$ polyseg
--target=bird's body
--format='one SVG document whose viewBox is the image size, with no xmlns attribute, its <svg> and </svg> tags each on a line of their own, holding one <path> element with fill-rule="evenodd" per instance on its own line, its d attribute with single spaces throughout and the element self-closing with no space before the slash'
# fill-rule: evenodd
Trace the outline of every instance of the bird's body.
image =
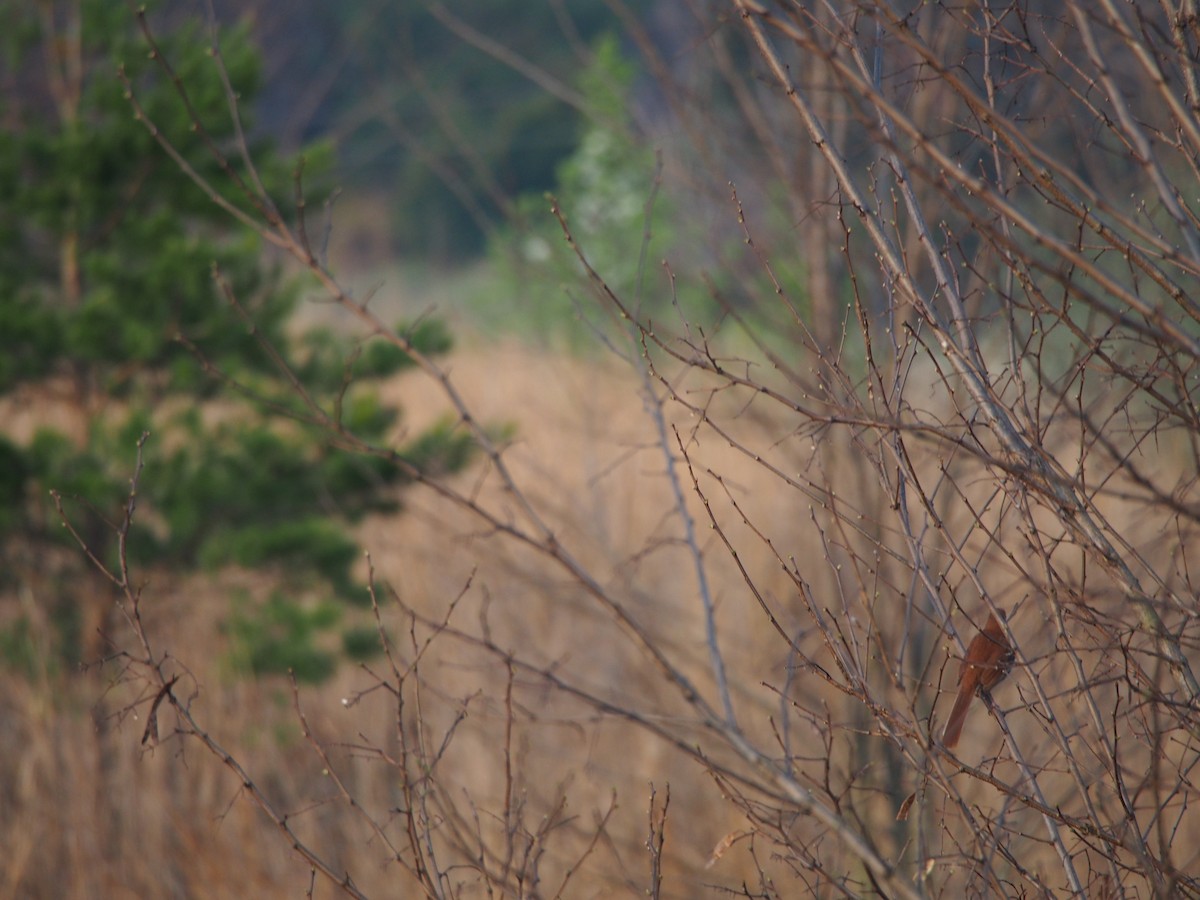
<svg viewBox="0 0 1200 900">
<path fill-rule="evenodd" d="M 989 615 L 986 625 L 971 641 L 960 669 L 958 693 L 953 707 L 947 720 L 943 736 L 943 743 L 948 748 L 955 748 L 960 737 L 967 712 L 973 699 L 977 693 L 990 690 L 1002 681 L 1012 667 L 1014 656 L 1012 648 L 1001 624 L 994 615 Z"/>
</svg>

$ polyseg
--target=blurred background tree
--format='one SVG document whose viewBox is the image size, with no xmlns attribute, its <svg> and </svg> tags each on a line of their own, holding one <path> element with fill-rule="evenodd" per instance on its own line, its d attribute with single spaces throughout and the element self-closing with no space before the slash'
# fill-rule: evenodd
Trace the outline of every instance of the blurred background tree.
<svg viewBox="0 0 1200 900">
<path fill-rule="evenodd" d="M 0 350 L 0 569 L 0 647 L 6 661 L 31 671 L 101 658 L 114 597 L 70 544 L 48 492 L 59 490 L 83 539 L 100 558 L 110 560 L 114 543 L 111 522 L 127 492 L 138 437 L 150 430 L 142 504 L 145 510 L 130 552 L 177 575 L 234 568 L 268 574 L 235 595 L 233 662 L 254 671 L 296 670 L 303 679 L 330 673 L 338 654 L 329 632 L 345 625 L 344 604 L 367 604 L 367 593 L 353 574 L 358 554 L 346 524 L 398 506 L 404 462 L 430 470 L 460 467 L 470 450 L 466 437 L 445 427 L 410 436 L 399 425 L 400 410 L 383 402 L 373 385 L 412 363 L 404 353 L 383 343 L 355 345 L 330 331 L 294 325 L 293 312 L 304 285 L 266 255 L 262 241 L 210 201 L 135 119 L 117 72 L 122 65 L 149 117 L 172 139 L 193 136 L 193 114 L 214 144 L 235 156 L 239 150 L 227 92 L 235 92 L 247 117 L 262 81 L 262 64 L 244 25 L 219 33 L 220 53 L 230 81 L 228 90 L 210 56 L 216 37 L 201 20 L 181 21 L 161 38 L 161 47 L 193 101 L 191 115 L 150 58 L 129 9 L 99 0 L 2 6 L 4 104 L 0 152 Z M 302 167 L 310 203 L 328 189 L 331 156 L 327 145 L 310 146 L 291 161 L 261 142 L 251 148 L 258 173 L 272 197 L 291 197 L 293 173 Z M 399 451 L 392 460 L 350 456 L 304 419 L 292 379 L 342 427 Z M 422 352 L 446 352 L 451 336 L 438 321 L 425 320 L 402 328 Z M 185 163 L 201 174 L 216 172 L 214 157 L 192 138 Z M 227 202 L 243 210 L 253 203 L 226 177 Z M 346 646 L 358 654 L 368 651 L 350 623 Z M 214 393 L 218 378 L 235 381 L 243 390 Z"/>
<path fill-rule="evenodd" d="M 573 89 L 577 74 L 588 63 L 595 38 L 618 27 L 619 19 L 606 0 L 574 0 L 570 3 L 530 4 L 501 0 L 468 4 L 364 2 L 332 5 L 315 0 L 286 4 L 258 1 L 216 4 L 218 20 L 247 19 L 265 55 L 262 125 L 288 148 L 316 139 L 332 139 L 338 147 L 339 174 L 347 192 L 387 196 L 386 221 L 375 225 L 390 236 L 379 249 L 390 255 L 419 257 L 445 265 L 480 254 L 488 234 L 512 216 L 512 200 L 524 192 L 540 193 L 552 186 L 556 165 L 574 150 L 587 113 L 586 100 Z"/>
</svg>

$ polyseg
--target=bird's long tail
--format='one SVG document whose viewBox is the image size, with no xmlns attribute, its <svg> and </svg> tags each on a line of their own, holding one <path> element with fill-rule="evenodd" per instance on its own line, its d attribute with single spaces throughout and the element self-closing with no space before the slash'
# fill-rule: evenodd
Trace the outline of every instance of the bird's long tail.
<svg viewBox="0 0 1200 900">
<path fill-rule="evenodd" d="M 975 692 L 973 684 L 965 683 L 961 685 L 954 705 L 947 720 L 943 736 L 943 743 L 946 747 L 951 749 L 956 746 L 960 737 L 967 712 Z"/>
</svg>

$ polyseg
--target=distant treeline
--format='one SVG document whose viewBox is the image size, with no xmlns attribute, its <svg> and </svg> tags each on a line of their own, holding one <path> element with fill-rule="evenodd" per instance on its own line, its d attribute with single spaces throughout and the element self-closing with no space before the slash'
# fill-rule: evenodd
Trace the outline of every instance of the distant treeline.
<svg viewBox="0 0 1200 900">
<path fill-rule="evenodd" d="M 605 0 L 537 3 L 509 0 L 464 4 L 358 2 L 342 4 L 303 0 L 284 5 L 263 0 L 225 0 L 215 5 L 223 25 L 247 20 L 264 57 L 263 88 L 254 114 L 260 128 L 290 149 L 317 139 L 333 140 L 344 190 L 386 192 L 396 211 L 389 226 L 398 254 L 431 253 L 444 259 L 474 254 L 481 248 L 489 228 L 503 218 L 507 202 L 522 193 L 550 188 L 556 164 L 575 148 L 582 113 L 570 103 L 575 77 L 599 34 L 620 29 L 620 23 Z"/>
</svg>

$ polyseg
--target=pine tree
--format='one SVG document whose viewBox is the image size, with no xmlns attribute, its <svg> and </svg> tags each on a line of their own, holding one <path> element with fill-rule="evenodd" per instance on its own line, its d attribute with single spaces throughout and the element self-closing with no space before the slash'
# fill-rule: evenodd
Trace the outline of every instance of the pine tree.
<svg viewBox="0 0 1200 900">
<path fill-rule="evenodd" d="M 196 119 L 218 144 L 234 140 L 226 87 L 211 58 L 204 24 L 185 21 L 158 38 L 193 105 L 188 111 L 169 81 L 156 72 L 127 6 L 96 0 L 70 3 L 0 6 L 5 45 L 1 66 L 7 98 L 0 135 L 0 471 L 0 656 L 28 667 L 48 640 L 37 624 L 50 623 L 55 660 L 91 660 L 105 653 L 106 623 L 114 598 L 67 540 L 48 491 L 66 497 L 72 523 L 94 553 L 105 561 L 114 553 L 112 521 L 126 493 L 137 438 L 150 430 L 139 497 L 145 512 L 129 546 L 137 561 L 179 574 L 238 566 L 273 574 L 266 596 L 244 595 L 229 620 L 235 659 L 253 671 L 295 670 L 300 677 L 319 678 L 331 671 L 336 658 L 319 647 L 318 635 L 346 622 L 343 606 L 368 599 L 352 572 L 358 554 L 348 526 L 370 511 L 396 510 L 405 478 L 401 461 L 449 469 L 466 461 L 468 440 L 446 428 L 418 437 L 394 459 L 350 456 L 295 413 L 295 395 L 281 362 L 316 400 L 341 409 L 345 425 L 379 444 L 394 436 L 400 411 L 381 402 L 370 385 L 411 363 L 403 352 L 385 345 L 354 346 L 328 331 L 289 328 L 300 288 L 265 262 L 260 240 L 211 201 L 136 121 L 117 68 L 137 87 L 138 102 L 196 171 L 227 185 L 193 129 Z M 246 127 L 259 77 L 259 59 L 244 27 L 220 34 L 221 57 Z M 255 146 L 254 161 L 272 196 L 289 197 L 295 164 L 266 146 Z M 434 320 L 408 332 L 422 352 L 446 351 L 450 335 Z M 318 185 L 331 166 L 327 148 L 305 150 L 305 182 Z M 345 646 L 362 652 L 364 644 L 350 627 Z M 240 393 L 220 389 L 232 380 L 245 389 Z M 231 188 L 228 203 L 247 205 Z"/>
</svg>

